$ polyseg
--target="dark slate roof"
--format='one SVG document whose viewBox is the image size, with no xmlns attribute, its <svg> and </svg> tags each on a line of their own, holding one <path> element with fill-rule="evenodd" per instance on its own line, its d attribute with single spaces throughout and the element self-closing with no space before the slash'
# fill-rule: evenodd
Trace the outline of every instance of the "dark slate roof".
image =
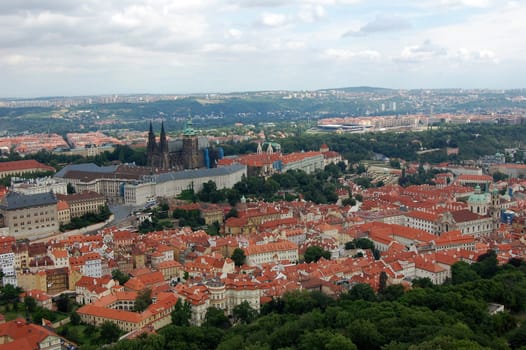
<svg viewBox="0 0 526 350">
<path fill-rule="evenodd" d="M 15 210 L 17 209 L 33 207 L 45 205 L 52 205 L 57 203 L 57 199 L 55 198 L 54 194 L 50 192 L 37 194 L 27 195 L 20 193 L 13 192 L 9 192 L 4 198 L 0 206 L 2 209 L 9 210 Z"/>
<path fill-rule="evenodd" d="M 114 172 L 117 168 L 117 166 L 107 166 L 101 167 L 93 163 L 84 163 L 82 164 L 76 164 L 68 165 L 63 168 L 55 174 L 55 177 L 63 178 L 68 172 L 73 171 L 92 173 L 110 173 Z"/>
<path fill-rule="evenodd" d="M 201 169 L 187 170 L 176 172 L 172 172 L 156 175 L 145 177 L 147 181 L 150 180 L 157 183 L 161 183 L 169 181 L 188 179 L 198 178 L 203 177 L 209 177 L 227 175 L 234 173 L 241 170 L 246 169 L 246 166 L 241 164 L 233 164 L 233 165 L 221 167 L 205 169 Z"/>
</svg>

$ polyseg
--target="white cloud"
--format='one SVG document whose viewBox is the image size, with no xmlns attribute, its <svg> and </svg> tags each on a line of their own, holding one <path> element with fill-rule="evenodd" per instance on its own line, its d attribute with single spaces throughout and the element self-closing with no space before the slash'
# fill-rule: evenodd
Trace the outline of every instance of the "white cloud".
<svg viewBox="0 0 526 350">
<path fill-rule="evenodd" d="M 412 63 L 423 62 L 432 60 L 442 56 L 446 55 L 447 51 L 443 48 L 437 46 L 430 41 L 426 39 L 422 44 L 414 45 L 407 46 L 403 48 L 399 56 L 395 58 L 396 61 Z"/>
<path fill-rule="evenodd" d="M 326 17 L 327 14 L 325 9 L 322 5 L 318 5 L 309 4 L 301 6 L 298 16 L 301 21 L 309 23 L 317 21 Z"/>
<path fill-rule="evenodd" d="M 467 7 L 482 8 L 486 8 L 490 6 L 491 2 L 490 0 L 440 0 L 439 3 L 440 6 L 449 7 Z"/>
<path fill-rule="evenodd" d="M 333 58 L 339 60 L 350 60 L 357 59 L 377 60 L 381 57 L 380 53 L 374 50 L 367 50 L 355 51 L 347 49 L 338 49 L 332 48 L 325 51 L 325 55 L 330 58 Z"/>
<path fill-rule="evenodd" d="M 287 16 L 281 13 L 277 13 L 265 12 L 260 17 L 260 23 L 265 26 L 270 27 L 279 27 L 285 25 L 287 22 Z"/>
<path fill-rule="evenodd" d="M 468 80 L 459 78 L 463 72 L 480 70 L 478 81 L 483 81 L 489 68 L 505 85 L 510 77 L 499 73 L 505 69 L 523 72 L 526 49 L 526 4 L 524 0 L 401 0 L 397 1 L 315 0 L 85 0 L 81 2 L 66 0 L 18 0 L 0 2 L 0 76 L 13 83 L 0 85 L 0 95 L 48 94 L 52 91 L 63 94 L 84 93 L 85 79 L 91 81 L 94 93 L 102 83 L 107 91 L 159 91 L 159 85 L 172 92 L 183 91 L 222 90 L 224 80 L 238 91 L 246 87 L 257 88 L 256 84 L 285 88 L 294 83 L 299 88 L 320 85 L 333 86 L 348 76 L 377 77 L 376 85 L 395 86 L 401 79 L 395 75 L 405 73 L 409 78 L 403 82 L 426 85 L 425 77 L 440 75 L 442 81 L 451 80 L 450 87 L 461 84 Z M 217 85 L 203 86 L 212 74 Z M 294 72 L 294 79 L 286 79 L 283 72 Z M 373 73 L 369 62 L 380 62 L 375 68 Z M 486 86 L 492 86 L 497 79 L 488 79 Z M 347 29 L 350 33 L 346 39 L 341 38 Z M 65 76 L 48 72 L 69 72 Z M 409 76 L 418 69 L 419 75 Z M 312 69 L 324 64 L 324 69 Z M 510 78 L 519 80 L 517 73 Z"/>
<path fill-rule="evenodd" d="M 243 33 L 241 30 L 234 28 L 229 28 L 226 32 L 225 38 L 239 39 L 242 37 Z"/>
<path fill-rule="evenodd" d="M 477 50 L 473 51 L 466 48 L 462 48 L 448 52 L 448 58 L 454 61 L 459 61 L 463 63 L 479 63 L 483 62 L 498 63 L 499 61 L 495 52 L 485 49 Z"/>
<path fill-rule="evenodd" d="M 14 65 L 12 66 L 18 65 L 31 64 L 35 64 L 39 63 L 40 59 L 40 58 L 36 57 L 32 57 L 24 55 L 14 54 L 10 55 L 8 55 L 2 58 L 2 60 L 5 64 L 10 65 Z"/>
<path fill-rule="evenodd" d="M 362 26 L 357 30 L 351 30 L 343 34 L 343 37 L 352 36 L 363 36 L 376 33 L 385 32 L 391 32 L 404 30 L 412 28 L 409 21 L 399 16 L 395 15 L 383 15 L 381 16 L 376 16 L 376 18 Z"/>
</svg>

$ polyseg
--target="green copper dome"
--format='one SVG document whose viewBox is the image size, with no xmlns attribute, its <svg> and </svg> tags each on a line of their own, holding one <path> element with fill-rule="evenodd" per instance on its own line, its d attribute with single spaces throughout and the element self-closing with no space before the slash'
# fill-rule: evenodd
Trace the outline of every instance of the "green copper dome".
<svg viewBox="0 0 526 350">
<path fill-rule="evenodd" d="M 183 131 L 183 136 L 195 136 L 196 134 L 196 132 L 194 128 L 193 130 L 192 124 L 192 120 L 190 119 L 191 120 L 187 121 L 185 129 Z"/>
<path fill-rule="evenodd" d="M 491 199 L 490 194 L 488 193 L 482 193 L 479 185 L 478 184 L 475 188 L 475 193 L 468 198 L 468 203 L 479 204 L 489 203 Z"/>
</svg>

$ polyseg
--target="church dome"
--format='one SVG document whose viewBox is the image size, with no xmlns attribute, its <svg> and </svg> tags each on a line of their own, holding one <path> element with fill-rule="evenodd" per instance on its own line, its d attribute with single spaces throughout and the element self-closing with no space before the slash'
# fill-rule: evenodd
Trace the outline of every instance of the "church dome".
<svg viewBox="0 0 526 350">
<path fill-rule="evenodd" d="M 491 199 L 489 193 L 482 193 L 479 185 L 478 184 L 475 188 L 475 193 L 468 197 L 468 203 L 477 204 L 482 204 L 489 203 Z"/>
</svg>

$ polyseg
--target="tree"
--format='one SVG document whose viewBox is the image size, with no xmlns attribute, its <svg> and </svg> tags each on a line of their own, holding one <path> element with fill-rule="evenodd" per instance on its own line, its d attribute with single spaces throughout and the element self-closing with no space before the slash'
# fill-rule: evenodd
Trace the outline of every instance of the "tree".
<svg viewBox="0 0 526 350">
<path fill-rule="evenodd" d="M 369 239 L 365 238 L 358 238 L 360 239 L 356 239 L 353 241 L 356 247 L 357 248 L 374 250 L 374 242 Z"/>
<path fill-rule="evenodd" d="M 81 319 L 78 313 L 77 312 L 73 312 L 70 316 L 70 320 L 72 325 L 79 325 L 81 323 Z"/>
<path fill-rule="evenodd" d="M 34 323 L 38 324 L 42 322 L 42 318 L 48 320 L 52 322 L 56 320 L 56 314 L 51 311 L 50 310 L 39 307 L 37 307 L 35 311 L 32 315 Z"/>
<path fill-rule="evenodd" d="M 372 301 L 376 301 L 376 296 L 373 289 L 372 288 L 369 284 L 361 283 L 360 284 L 356 284 L 349 292 L 346 297 L 350 299 L 351 300 L 359 300 Z"/>
<path fill-rule="evenodd" d="M 34 312 L 36 310 L 37 304 L 35 299 L 29 296 L 25 296 L 24 298 L 24 302 L 25 310 L 30 313 Z"/>
<path fill-rule="evenodd" d="M 330 252 L 325 250 L 318 246 L 311 246 L 306 249 L 306 250 L 304 254 L 304 258 L 307 263 L 313 262 L 317 262 L 322 257 L 328 260 L 329 260 L 331 256 Z"/>
<path fill-rule="evenodd" d="M 211 224 L 209 224 L 206 230 L 207 234 L 208 234 L 211 236 L 218 236 L 220 233 L 220 225 L 218 221 L 215 221 Z"/>
<path fill-rule="evenodd" d="M 507 180 L 509 176 L 501 172 L 495 171 L 497 172 L 494 172 L 492 176 L 493 176 L 493 181 L 496 182 Z"/>
<path fill-rule="evenodd" d="M 381 293 L 381 299 L 384 300 L 391 301 L 395 301 L 397 300 L 404 295 L 404 289 L 402 285 L 398 284 L 396 285 L 391 285 L 386 287 Z"/>
<path fill-rule="evenodd" d="M 230 211 L 229 211 L 225 217 L 225 220 L 231 217 L 238 217 L 238 212 L 236 208 L 234 207 L 232 207 Z"/>
<path fill-rule="evenodd" d="M 356 205 L 356 200 L 354 198 L 350 197 L 349 198 L 343 199 L 341 204 L 343 205 L 341 206 L 352 206 Z"/>
<path fill-rule="evenodd" d="M 526 346 L 526 323 L 522 323 L 520 327 L 513 330 L 507 335 L 508 341 L 512 349 L 523 349 L 524 346 Z"/>
<path fill-rule="evenodd" d="M 460 261 L 452 265 L 451 272 L 452 276 L 451 281 L 454 285 L 460 284 L 466 282 L 474 281 L 480 278 L 476 272 L 472 270 L 471 266 L 467 262 Z"/>
<path fill-rule="evenodd" d="M 185 300 L 184 302 L 180 297 L 176 303 L 171 315 L 172 323 L 177 326 L 189 326 L 191 317 L 191 305 Z"/>
<path fill-rule="evenodd" d="M 138 294 L 135 301 L 134 311 L 139 312 L 145 311 L 147 307 L 152 304 L 152 300 L 151 293 L 152 293 L 151 289 L 147 288 L 138 293 Z"/>
<path fill-rule="evenodd" d="M 11 303 L 16 304 L 19 302 L 19 296 L 23 291 L 20 287 L 16 287 L 10 284 L 7 284 L 1 288 L 0 291 L 0 300 L 3 304 L 7 303 Z"/>
<path fill-rule="evenodd" d="M 316 330 L 308 332 L 301 336 L 298 348 L 302 350 L 356 350 L 357 348 L 355 344 L 349 339 L 340 334 L 334 333 L 329 330 L 323 329 L 316 329 Z"/>
<path fill-rule="evenodd" d="M 379 281 L 379 293 L 382 293 L 385 289 L 387 286 L 388 276 L 386 272 L 384 271 L 383 270 L 380 274 Z"/>
<path fill-rule="evenodd" d="M 58 311 L 62 312 L 67 313 L 70 311 L 71 311 L 72 305 L 71 301 L 67 295 L 65 294 L 61 294 L 57 300 L 56 302 L 57 308 Z"/>
<path fill-rule="evenodd" d="M 120 285 L 124 285 L 129 279 L 130 277 L 129 275 L 124 273 L 118 269 L 116 269 L 112 271 L 112 277 L 113 279 L 118 281 Z"/>
<path fill-rule="evenodd" d="M 416 278 L 412 280 L 412 286 L 415 288 L 430 288 L 434 286 L 434 285 L 430 278 L 426 277 L 421 277 L 423 278 Z"/>
<path fill-rule="evenodd" d="M 245 263 L 246 257 L 244 250 L 240 248 L 235 248 L 232 254 L 231 258 L 234 262 L 236 266 L 241 266 Z"/>
<path fill-rule="evenodd" d="M 252 322 L 257 316 L 257 311 L 252 308 L 249 303 L 245 300 L 240 304 L 236 305 L 233 310 L 233 315 L 236 322 L 245 323 L 247 324 Z"/>
<path fill-rule="evenodd" d="M 383 334 L 379 332 L 376 325 L 372 322 L 368 320 L 358 319 L 353 321 L 347 328 L 350 337 L 353 343 L 360 349 L 378 349 L 382 343 Z"/>
<path fill-rule="evenodd" d="M 109 321 L 105 321 L 100 327 L 100 332 L 99 343 L 104 344 L 108 344 L 117 341 L 121 333 L 121 332 L 117 325 Z"/>
<path fill-rule="evenodd" d="M 483 278 L 490 278 L 494 276 L 498 270 L 498 262 L 496 254 L 494 250 L 489 250 L 488 252 L 479 256 L 476 263 L 472 265 L 473 270 L 479 275 Z"/>
<path fill-rule="evenodd" d="M 72 194 L 76 193 L 74 186 L 70 183 L 68 181 L 67 186 L 67 194 Z"/>
<path fill-rule="evenodd" d="M 212 327 L 222 329 L 226 329 L 230 327 L 230 323 L 228 319 L 222 310 L 214 307 L 209 307 L 211 308 L 208 308 L 205 316 L 205 320 L 203 324 L 206 327 Z"/>
</svg>

